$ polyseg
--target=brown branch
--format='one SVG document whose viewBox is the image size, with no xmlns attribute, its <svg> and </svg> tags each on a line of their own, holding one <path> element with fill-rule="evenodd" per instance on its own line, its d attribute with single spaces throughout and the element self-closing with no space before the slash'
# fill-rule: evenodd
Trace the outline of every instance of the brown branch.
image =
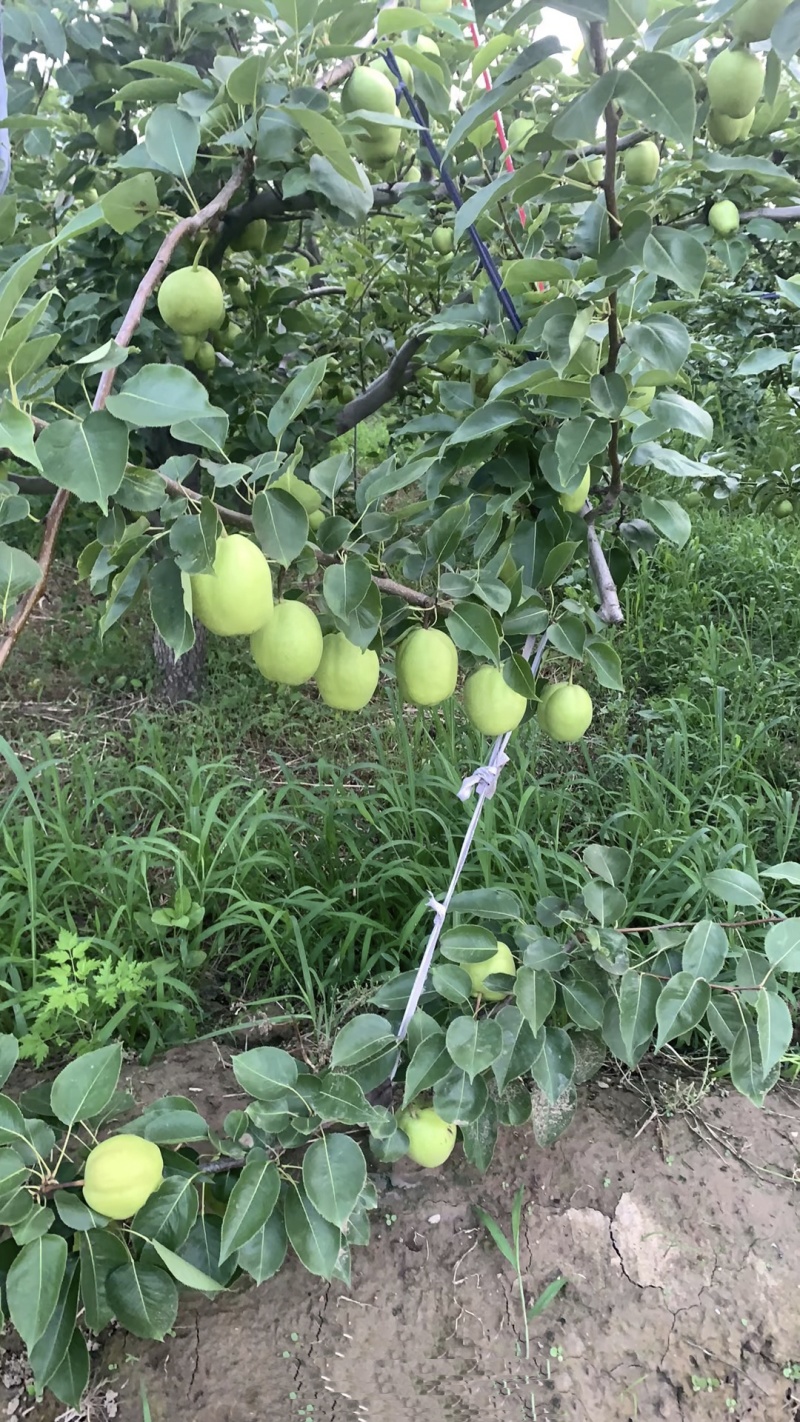
<svg viewBox="0 0 800 1422">
<path fill-rule="evenodd" d="M 341 408 L 336 418 L 336 433 L 341 436 L 374 413 L 398 393 L 408 378 L 410 362 L 428 338 L 426 333 L 409 337 L 397 351 L 384 372 L 368 385 L 363 392 Z"/>
<path fill-rule="evenodd" d="M 637 934 L 652 933 L 657 931 L 681 928 L 693 928 L 695 925 L 694 921 L 676 921 L 667 923 L 659 923 L 651 926 L 619 928 L 615 931 L 625 934 Z M 769 925 L 785 921 L 783 915 L 771 915 L 747 920 L 720 921 L 717 926 L 724 928 L 738 928 Z"/>
<path fill-rule="evenodd" d="M 600 599 L 599 616 L 607 625 L 623 625 L 624 617 L 619 600 L 618 591 L 604 553 L 595 527 L 590 522 L 587 526 L 588 559 L 590 570 Z"/>
<path fill-rule="evenodd" d="M 139 324 L 148 300 L 166 271 L 172 254 L 183 238 L 198 231 L 226 208 L 248 173 L 251 165 L 250 160 L 246 160 L 215 197 L 196 213 L 179 221 L 166 236 L 145 275 L 141 280 L 115 339 L 118 346 L 128 346 Z M 69 491 L 60 489 L 53 499 L 45 521 L 45 530 L 38 558 L 39 574 L 36 582 L 18 606 L 0 643 L 0 669 L 4 665 L 45 589 L 53 559 L 58 532 L 69 500 Z M 92 405 L 93 413 L 103 409 L 113 386 L 116 370 L 112 368 L 102 373 Z"/>
<path fill-rule="evenodd" d="M 349 57 L 340 61 L 323 72 L 315 82 L 314 88 L 327 91 L 344 83 L 353 71 L 356 64 L 355 58 Z"/>
<path fill-rule="evenodd" d="M 762 207 L 740 212 L 740 224 L 756 218 L 767 218 L 778 223 L 787 223 L 800 221 L 800 205 L 782 207 Z"/>
</svg>

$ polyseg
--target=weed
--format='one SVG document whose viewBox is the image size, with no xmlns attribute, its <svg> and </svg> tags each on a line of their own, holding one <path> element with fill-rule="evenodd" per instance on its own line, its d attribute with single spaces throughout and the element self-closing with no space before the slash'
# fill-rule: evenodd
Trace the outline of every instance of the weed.
<svg viewBox="0 0 800 1422">
<path fill-rule="evenodd" d="M 524 1187 L 521 1186 L 515 1194 L 511 1212 L 511 1241 L 507 1238 L 500 1226 L 482 1207 L 475 1206 L 476 1214 L 500 1252 L 515 1271 L 522 1312 L 524 1336 L 524 1357 L 530 1359 L 530 1338 L 529 1323 L 546 1310 L 566 1284 L 566 1280 L 559 1276 L 548 1285 L 533 1302 L 526 1302 L 520 1253 L 521 1237 L 520 1232 Z M 550 1349 L 551 1355 L 563 1358 L 563 1351 Z"/>
</svg>

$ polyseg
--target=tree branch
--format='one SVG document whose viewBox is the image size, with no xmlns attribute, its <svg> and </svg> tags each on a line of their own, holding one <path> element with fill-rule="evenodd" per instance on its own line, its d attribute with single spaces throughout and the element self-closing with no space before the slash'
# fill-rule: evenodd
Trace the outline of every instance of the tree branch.
<svg viewBox="0 0 800 1422">
<path fill-rule="evenodd" d="M 214 199 L 196 213 L 179 221 L 167 235 L 138 287 L 115 339 L 119 346 L 128 346 L 143 315 L 146 304 L 168 267 L 171 256 L 182 239 L 198 231 L 226 208 L 247 174 L 251 165 L 248 159 L 228 181 Z M 36 582 L 19 604 L 0 643 L 0 669 L 4 665 L 45 589 L 53 559 L 58 532 L 69 500 L 69 491 L 60 489 L 53 499 L 45 521 L 45 531 L 38 557 L 39 575 Z M 112 368 L 102 373 L 92 405 L 93 413 L 103 409 L 113 386 L 116 370 Z"/>
<path fill-rule="evenodd" d="M 619 116 L 612 99 L 605 107 L 605 160 L 602 187 L 609 223 L 609 243 L 618 239 L 620 225 L 616 197 L 616 168 L 618 145 Z M 608 302 L 608 357 L 604 367 L 605 375 L 616 372 L 621 344 L 621 336 L 617 305 L 617 293 L 615 289 L 610 292 Z M 611 434 L 608 447 L 608 456 L 610 472 L 609 495 L 613 504 L 620 496 L 622 489 L 622 475 L 619 451 L 619 420 L 611 422 Z M 594 21 L 589 26 L 590 50 L 595 70 L 599 77 L 606 72 L 607 60 L 602 22 Z"/>
<path fill-rule="evenodd" d="M 343 84 L 353 71 L 356 65 L 355 57 L 348 57 L 335 64 L 325 71 L 315 82 L 315 88 L 326 91 Z"/>
<path fill-rule="evenodd" d="M 782 207 L 762 207 L 740 212 L 740 224 L 756 218 L 767 218 L 778 223 L 788 223 L 800 221 L 800 205 Z"/>
<path fill-rule="evenodd" d="M 599 616 L 608 625 L 621 625 L 625 622 L 619 599 L 618 591 L 604 553 L 594 524 L 587 523 L 588 560 L 590 569 L 599 597 Z"/>
<path fill-rule="evenodd" d="M 385 371 L 368 385 L 363 392 L 341 408 L 336 419 L 336 434 L 345 433 L 374 413 L 398 393 L 408 378 L 410 362 L 428 338 L 426 334 L 418 334 L 408 338 L 396 352 Z"/>
</svg>

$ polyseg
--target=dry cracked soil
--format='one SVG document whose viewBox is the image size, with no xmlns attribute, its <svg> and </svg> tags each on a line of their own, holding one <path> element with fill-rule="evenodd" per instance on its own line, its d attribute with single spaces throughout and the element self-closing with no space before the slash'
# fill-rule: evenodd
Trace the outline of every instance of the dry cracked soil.
<svg viewBox="0 0 800 1422">
<path fill-rule="evenodd" d="M 421 1171 L 404 1163 L 376 1179 L 380 1196 L 370 1248 L 356 1250 L 351 1288 L 313 1278 L 294 1260 L 261 1289 L 241 1283 L 213 1302 L 187 1295 L 172 1337 L 149 1344 L 117 1332 L 95 1354 L 97 1385 L 80 1422 L 142 1422 L 144 1392 L 153 1422 L 299 1422 L 685 1422 L 747 1418 L 757 1422 L 800 1422 L 800 1092 L 784 1087 L 760 1111 L 738 1096 L 716 1091 L 699 1100 L 692 1082 L 651 1074 L 629 1081 L 608 1070 L 584 1090 L 574 1124 L 553 1148 L 541 1150 L 528 1128 L 505 1132 L 489 1172 L 481 1177 L 458 1152 L 440 1171 Z M 214 1123 L 236 1104 L 238 1090 L 226 1057 L 206 1047 L 189 1047 L 129 1076 L 142 1102 L 167 1093 L 192 1094 Z M 529 1301 L 559 1275 L 568 1281 L 553 1303 L 531 1323 L 530 1355 L 526 1358 L 514 1275 L 478 1222 L 474 1207 L 480 1204 L 508 1230 L 513 1194 L 523 1185 L 522 1266 Z M 0 1381 L 0 1415 L 79 1422 L 79 1415 L 28 1401 Z"/>
</svg>

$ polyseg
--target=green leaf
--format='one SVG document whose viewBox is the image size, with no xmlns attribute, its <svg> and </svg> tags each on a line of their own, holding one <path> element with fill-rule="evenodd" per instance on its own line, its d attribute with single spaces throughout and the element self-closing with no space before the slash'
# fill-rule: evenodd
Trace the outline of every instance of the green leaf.
<svg viewBox="0 0 800 1422">
<path fill-rule="evenodd" d="M 269 431 L 279 442 L 292 422 L 311 402 L 324 376 L 327 365 L 328 357 L 323 355 L 302 368 L 291 380 L 269 412 L 267 423 Z"/>
<path fill-rule="evenodd" d="M 771 926 L 765 935 L 764 951 L 773 968 L 782 972 L 800 972 L 800 918 L 792 918 Z"/>
<path fill-rule="evenodd" d="M 761 870 L 762 877 L 780 880 L 800 887 L 800 862 L 794 861 L 788 861 Z"/>
<path fill-rule="evenodd" d="M 221 1262 L 220 1257 L 222 1224 L 216 1216 L 202 1213 L 195 1222 L 187 1238 L 178 1251 L 180 1258 L 219 1284 L 227 1286 L 236 1271 L 236 1260 L 231 1258 Z"/>
<path fill-rule="evenodd" d="M 656 498 L 648 495 L 641 495 L 641 514 L 670 541 L 680 548 L 685 545 L 691 535 L 691 520 L 681 505 L 673 500 Z"/>
<path fill-rule="evenodd" d="M 452 912 L 483 917 L 505 919 L 521 919 L 522 911 L 520 900 L 514 892 L 504 887 L 495 886 L 481 889 L 456 891 L 451 900 L 450 905 Z"/>
<path fill-rule="evenodd" d="M 737 1091 L 743 1094 L 756 1106 L 762 1106 L 767 1093 L 775 1084 L 779 1077 L 779 1069 L 776 1065 L 769 1071 L 765 1070 L 760 1053 L 760 1046 L 757 1028 L 752 1024 L 742 1026 L 737 1035 L 731 1051 L 730 1064 L 731 1081 Z"/>
<path fill-rule="evenodd" d="M 656 1023 L 656 1006 L 661 990 L 660 982 L 652 975 L 629 969 L 622 975 L 619 988 L 619 1022 L 621 1035 L 629 1054 L 632 1055 L 637 1047 L 650 1040 Z"/>
<path fill-rule="evenodd" d="M 150 1338 L 161 1341 L 174 1325 L 178 1309 L 178 1291 L 171 1277 L 157 1266 L 131 1261 L 111 1272 L 106 1281 L 107 1297 L 121 1326 L 139 1338 Z"/>
<path fill-rule="evenodd" d="M 230 99 L 237 105 L 245 107 L 255 107 L 257 100 L 259 88 L 268 71 L 268 59 L 263 53 L 246 57 L 232 66 L 225 79 L 225 88 Z"/>
<path fill-rule="evenodd" d="M 29 1360 L 38 1388 L 43 1390 L 66 1356 L 76 1323 L 79 1291 L 79 1273 L 76 1259 L 71 1259 L 68 1264 L 55 1309 L 43 1334 L 29 1350 Z"/>
<path fill-rule="evenodd" d="M 9 1034 L 0 1034 L 0 1087 L 6 1082 L 18 1060 L 19 1052 L 19 1045 L 16 1037 Z"/>
<path fill-rule="evenodd" d="M 303 1184 L 307 1197 L 320 1216 L 343 1232 L 366 1183 L 366 1164 L 362 1151 L 349 1135 L 328 1132 L 310 1145 L 304 1154 L 302 1172 Z"/>
<path fill-rule="evenodd" d="M 757 881 L 750 875 L 734 869 L 724 868 L 709 873 L 705 880 L 705 889 L 715 897 L 729 904 L 744 907 L 761 906 L 764 901 L 762 891 Z"/>
<path fill-rule="evenodd" d="M 326 568 L 323 577 L 323 595 L 326 603 L 336 621 L 345 621 L 363 602 L 372 588 L 372 572 L 366 560 L 359 555 L 349 554 L 341 564 L 335 564 Z"/>
<path fill-rule="evenodd" d="M 144 143 L 148 155 L 166 171 L 187 183 L 194 169 L 200 137 L 199 122 L 175 105 L 161 105 L 151 112 L 145 128 Z"/>
<path fill-rule="evenodd" d="M 40 569 L 38 564 L 32 557 L 22 550 L 0 541 L 0 624 L 10 620 L 14 607 L 21 596 L 36 585 L 40 576 Z"/>
<path fill-rule="evenodd" d="M 0 407 L 0 446 L 17 458 L 41 471 L 42 466 L 34 442 L 35 429 L 31 416 L 13 404 L 7 397 L 3 397 Z"/>
<path fill-rule="evenodd" d="M 166 1266 L 172 1276 L 185 1287 L 211 1294 L 224 1290 L 225 1285 L 207 1275 L 158 1240 L 152 1240 L 152 1246 L 158 1256 Z"/>
<path fill-rule="evenodd" d="M 780 1063 L 791 1044 L 793 1033 L 793 1024 L 791 1012 L 785 1000 L 777 992 L 762 990 L 757 994 L 756 1005 L 756 1015 L 758 1038 L 763 1073 L 767 1074 Z"/>
<path fill-rule="evenodd" d="M 51 1086 L 50 1099 L 52 1113 L 68 1127 L 101 1114 L 111 1100 L 117 1088 L 122 1060 L 122 1049 L 118 1043 L 110 1046 L 99 1048 L 73 1060 L 57 1075 Z"/>
<path fill-rule="evenodd" d="M 84 420 L 62 419 L 49 424 L 42 432 L 37 442 L 37 449 L 43 473 L 56 487 L 67 489 L 84 501 L 97 503 L 104 514 L 108 512 L 108 499 L 119 487 L 124 476 L 128 453 L 128 434 L 124 425 L 105 410 L 88 414 Z"/>
<path fill-rule="evenodd" d="M 500 1025 L 492 1019 L 477 1020 L 467 1015 L 455 1017 L 448 1026 L 446 1037 L 446 1046 L 454 1064 L 462 1070 L 471 1081 L 487 1070 L 501 1055 L 503 1047 L 503 1034 Z"/>
<path fill-rule="evenodd" d="M 556 991 L 554 980 L 547 971 L 534 969 L 523 965 L 517 972 L 514 989 L 516 1004 L 526 1019 L 534 1035 L 540 1032 L 555 1005 Z"/>
<path fill-rule="evenodd" d="M 165 1179 L 156 1191 L 137 1212 L 132 1222 L 132 1230 L 153 1242 L 157 1241 L 170 1248 L 177 1248 L 183 1243 L 196 1219 L 198 1211 L 198 1195 L 193 1179 L 189 1177 L 170 1176 Z"/>
<path fill-rule="evenodd" d="M 448 633 L 458 649 L 499 664 L 500 642 L 499 630 L 494 617 L 487 607 L 479 602 L 465 601 L 458 604 L 447 616 L 445 620 Z"/>
<path fill-rule="evenodd" d="M 488 435 L 497 433 L 510 426 L 524 421 L 525 417 L 523 411 L 516 406 L 506 402 L 493 401 L 472 412 L 444 442 L 442 446 L 443 451 L 452 446 L 470 443 L 474 440 L 484 439 Z"/>
<path fill-rule="evenodd" d="M 222 1224 L 220 1261 L 224 1260 L 237 1251 L 262 1228 L 274 1210 L 280 1191 L 280 1176 L 275 1162 L 269 1159 L 249 1160 L 239 1175 L 228 1200 Z"/>
<path fill-rule="evenodd" d="M 724 964 L 729 952 L 729 944 L 726 932 L 720 925 L 708 919 L 704 919 L 694 926 L 683 948 L 682 963 L 683 970 L 712 983 L 716 978 Z"/>
<path fill-rule="evenodd" d="M 373 1128 L 382 1121 L 386 1113 L 370 1105 L 361 1086 L 354 1076 L 337 1071 L 329 1071 L 320 1076 L 305 1075 L 298 1078 L 298 1090 L 309 1109 L 324 1120 L 333 1120 L 348 1126 L 367 1125 Z"/>
<path fill-rule="evenodd" d="M 500 1008 L 495 1019 L 502 1029 L 503 1041 L 501 1053 L 492 1064 L 492 1070 L 499 1091 L 503 1091 L 510 1082 L 529 1073 L 533 1062 L 543 1044 L 543 1037 L 535 1036 L 526 1018 L 515 1004 L 507 1004 Z"/>
<path fill-rule="evenodd" d="M 31 1171 L 16 1151 L 9 1147 L 0 1147 L 0 1201 L 4 1204 L 19 1192 L 27 1182 Z"/>
<path fill-rule="evenodd" d="M 621 692 L 624 688 L 620 656 L 605 638 L 597 637 L 589 637 L 585 644 L 584 651 L 585 657 L 592 669 L 598 682 L 603 687 Z"/>
<path fill-rule="evenodd" d="M 281 1268 L 285 1260 L 288 1244 L 282 1211 L 276 1210 L 257 1233 L 238 1251 L 236 1262 L 256 1283 L 260 1284 L 273 1277 Z"/>
<path fill-rule="evenodd" d="M 558 652 L 582 662 L 585 648 L 586 629 L 582 620 L 574 614 L 568 613 L 561 616 L 558 621 L 551 624 L 548 635 L 549 642 Z"/>
<path fill-rule="evenodd" d="M 6 1296 L 9 1317 L 29 1351 L 42 1337 L 56 1308 L 67 1263 L 67 1244 L 63 1238 L 48 1234 L 25 1245 L 10 1266 L 6 1280 Z"/>
<path fill-rule="evenodd" d="M 258 493 L 253 504 L 252 513 L 255 535 L 266 557 L 286 568 L 300 555 L 308 539 L 308 516 L 302 504 L 287 491 L 282 489 L 268 489 Z"/>
<path fill-rule="evenodd" d="M 581 895 L 589 913 L 604 927 L 616 925 L 624 916 L 627 908 L 627 898 L 620 890 L 605 883 L 590 881 L 582 887 Z"/>
<path fill-rule="evenodd" d="M 394 1033 L 386 1020 L 375 1014 L 360 1014 L 345 1025 L 336 1036 L 330 1058 L 332 1068 L 347 1068 L 349 1075 L 355 1079 L 364 1091 L 368 1091 L 382 1084 L 388 1077 L 397 1058 L 398 1050 Z"/>
<path fill-rule="evenodd" d="M 691 157 L 696 114 L 696 105 L 694 84 L 687 67 L 676 59 L 666 54 L 642 52 L 638 54 L 627 69 L 620 70 L 615 96 L 628 116 L 678 143 Z"/>
<path fill-rule="evenodd" d="M 171 426 L 178 428 L 178 422 L 210 415 L 221 415 L 227 428 L 227 419 L 222 411 L 216 411 L 210 404 L 206 389 L 190 371 L 179 365 L 147 364 L 126 381 L 118 392 L 108 397 L 106 408 L 114 417 L 135 427 L 153 428 Z"/>
<path fill-rule="evenodd" d="M 552 125 L 552 132 L 560 142 L 594 142 L 597 128 L 606 106 L 613 99 L 620 71 L 612 67 L 597 79 L 575 99 L 560 110 Z"/>
<path fill-rule="evenodd" d="M 143 171 L 115 185 L 102 195 L 100 202 L 106 220 L 116 233 L 122 235 L 133 230 L 144 220 L 154 215 L 158 211 L 159 201 L 155 180 L 152 173 Z"/>
<path fill-rule="evenodd" d="M 51 1375 L 48 1382 L 49 1389 L 60 1402 L 73 1409 L 78 1409 L 89 1382 L 90 1366 L 88 1348 L 80 1329 L 76 1328 L 73 1332 L 66 1352 L 59 1366 Z"/>
<path fill-rule="evenodd" d="M 191 598 L 186 576 L 172 559 L 161 559 L 150 572 L 148 585 L 151 615 L 158 632 L 178 658 L 191 649 L 195 641 L 194 625 L 191 614 Z"/>
<path fill-rule="evenodd" d="M 575 1072 L 575 1058 L 571 1040 L 568 1032 L 562 1028 L 547 1027 L 543 1029 L 544 1039 L 542 1049 L 534 1061 L 531 1068 L 534 1079 L 548 1101 L 554 1104 L 568 1090 L 572 1083 Z"/>
<path fill-rule="evenodd" d="M 68 1229 L 79 1232 L 103 1228 L 108 1222 L 106 1217 L 101 1214 L 90 1209 L 79 1195 L 65 1191 L 60 1191 L 55 1197 L 54 1201 L 57 1214 Z"/>
<path fill-rule="evenodd" d="M 605 420 L 583 416 L 562 422 L 556 437 L 555 446 L 559 481 L 557 486 L 549 477 L 548 482 L 560 492 L 574 492 L 580 485 L 587 466 L 593 458 L 607 448 L 611 433 L 610 424 Z M 546 477 L 550 470 L 545 469 Z"/>
<path fill-rule="evenodd" d="M 463 924 L 448 930 L 440 936 L 439 950 L 442 956 L 453 962 L 461 964 L 482 962 L 493 956 L 497 948 L 497 938 L 490 930 L 474 924 Z"/>
<path fill-rule="evenodd" d="M 92 1229 L 81 1234 L 79 1242 L 81 1293 L 86 1324 L 93 1332 L 98 1333 L 110 1323 L 115 1312 L 107 1294 L 107 1279 L 112 1272 L 128 1262 L 129 1254 L 121 1236 L 104 1229 Z"/>
<path fill-rule="evenodd" d="M 511 1244 L 506 1237 L 498 1223 L 481 1207 L 476 1205 L 474 1209 L 477 1216 L 486 1229 L 501 1254 L 515 1271 L 517 1266 L 517 1260 L 515 1252 Z"/>
<path fill-rule="evenodd" d="M 590 844 L 583 850 L 582 859 L 589 872 L 615 887 L 623 883 L 631 869 L 631 855 L 625 850 L 617 847 L 598 844 Z"/>
<path fill-rule="evenodd" d="M 585 1032 L 599 1031 L 603 1026 L 605 999 L 595 984 L 579 977 L 563 980 L 560 984 L 566 1009 L 571 1021 Z"/>
<path fill-rule="evenodd" d="M 651 368 L 665 371 L 673 375 L 677 374 L 688 357 L 690 346 L 690 338 L 684 325 L 675 318 L 665 313 L 658 312 L 628 326 L 625 332 L 626 343 Z"/>
<path fill-rule="evenodd" d="M 660 993 L 656 1007 L 657 1028 L 656 1051 L 667 1043 L 692 1031 L 705 1016 L 711 997 L 709 983 L 689 972 L 681 971 L 673 976 Z"/>
<path fill-rule="evenodd" d="M 433 1098 L 433 1107 L 443 1119 L 453 1124 L 462 1125 L 477 1121 L 485 1108 L 489 1093 L 483 1076 L 476 1076 L 472 1081 L 465 1072 L 454 1066 L 434 1087 Z"/>
<path fill-rule="evenodd" d="M 323 1217 L 300 1188 L 292 1181 L 288 1181 L 284 1203 L 284 1219 L 288 1241 L 302 1264 L 309 1272 L 327 1279 L 332 1278 L 342 1243 L 341 1231 Z"/>
<path fill-rule="evenodd" d="M 403 1106 L 407 1105 L 421 1093 L 429 1090 L 448 1073 L 452 1064 L 443 1033 L 436 1031 L 418 1044 L 407 1066 L 404 1085 Z"/>
<path fill-rule="evenodd" d="M 536 1142 L 545 1149 L 552 1146 L 564 1133 L 572 1123 L 577 1107 L 577 1094 L 575 1084 L 570 1084 L 555 1101 L 550 1101 L 541 1089 L 535 1084 L 531 1089 L 531 1122 Z"/>
<path fill-rule="evenodd" d="M 643 256 L 645 270 L 666 279 L 694 296 L 698 296 L 706 273 L 707 255 L 705 246 L 688 232 L 666 226 L 656 226 L 645 241 Z"/>
<path fill-rule="evenodd" d="M 346 141 L 335 124 L 316 110 L 299 106 L 285 105 L 280 111 L 286 113 L 305 131 L 312 143 L 329 162 L 338 174 L 350 184 L 360 190 L 361 186 L 358 170 L 350 155 Z"/>
<path fill-rule="evenodd" d="M 792 352 L 770 348 L 762 348 L 747 355 L 739 364 L 734 372 L 734 376 L 746 376 L 758 374 L 792 363 Z"/>
<path fill-rule="evenodd" d="M 772 48 L 779 58 L 787 64 L 791 63 L 800 49 L 800 0 L 793 0 L 779 17 L 774 26 L 770 36 Z"/>
<path fill-rule="evenodd" d="M 498 1135 L 498 1108 L 494 1098 L 489 1096 L 482 1114 L 474 1121 L 465 1123 L 461 1128 L 462 1143 L 466 1158 L 478 1171 L 485 1172 L 491 1163 Z"/>
<path fill-rule="evenodd" d="M 233 1072 L 240 1087 L 249 1095 L 261 1101 L 271 1101 L 285 1096 L 296 1083 L 298 1076 L 297 1061 L 288 1053 L 278 1048 L 263 1046 L 238 1054 L 232 1058 Z"/>
</svg>

